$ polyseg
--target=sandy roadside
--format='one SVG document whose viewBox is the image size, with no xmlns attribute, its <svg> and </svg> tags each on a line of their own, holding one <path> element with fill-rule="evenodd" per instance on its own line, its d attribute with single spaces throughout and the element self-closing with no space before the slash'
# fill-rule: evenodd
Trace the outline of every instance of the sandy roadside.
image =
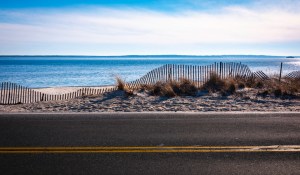
<svg viewBox="0 0 300 175">
<path fill-rule="evenodd" d="M 247 92 L 238 92 L 234 95 L 226 96 L 222 96 L 216 93 L 212 94 L 200 94 L 196 97 L 186 96 L 184 97 L 178 96 L 171 98 L 152 96 L 144 92 L 139 92 L 132 96 L 128 96 L 121 91 L 108 92 L 103 94 L 85 97 L 81 97 L 72 99 L 56 101 L 46 101 L 28 104 L 6 105 L 0 105 L 0 111 L 5 113 L 24 112 L 26 113 L 31 112 L 45 113 L 50 112 L 123 112 L 300 112 L 300 99 L 286 99 L 276 98 L 272 96 L 263 97 L 254 95 L 258 93 L 254 90 L 250 90 Z M 71 88 L 67 88 L 67 90 L 75 90 Z M 61 90 L 59 88 L 55 90 Z"/>
</svg>

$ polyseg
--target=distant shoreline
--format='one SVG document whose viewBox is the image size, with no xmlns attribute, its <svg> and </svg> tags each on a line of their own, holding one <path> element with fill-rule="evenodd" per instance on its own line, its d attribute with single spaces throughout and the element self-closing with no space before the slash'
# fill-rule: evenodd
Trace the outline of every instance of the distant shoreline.
<svg viewBox="0 0 300 175">
<path fill-rule="evenodd" d="M 243 56 L 248 57 L 287 57 L 291 55 L 285 55 L 287 56 L 281 55 L 242 55 L 178 55 L 168 54 L 164 55 L 164 54 L 162 55 L 0 55 L 0 57 L 112 57 L 110 58 L 117 57 L 125 57 L 123 58 L 130 57 L 138 57 L 136 58 L 143 57 L 160 57 L 158 58 L 165 57 L 194 57 L 192 58 L 199 57 L 231 57 L 229 56 L 235 57 L 239 57 Z M 300 57 L 300 56 L 292 56 L 295 57 Z"/>
</svg>

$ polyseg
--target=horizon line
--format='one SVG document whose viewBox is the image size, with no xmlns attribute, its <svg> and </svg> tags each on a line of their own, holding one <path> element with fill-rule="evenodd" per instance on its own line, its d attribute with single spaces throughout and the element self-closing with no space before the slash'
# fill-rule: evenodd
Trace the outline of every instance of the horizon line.
<svg viewBox="0 0 300 175">
<path fill-rule="evenodd" d="M 300 57 L 300 56 L 292 55 L 275 55 L 257 54 L 259 55 L 253 54 L 229 54 L 211 55 L 190 55 L 182 54 L 184 55 L 178 54 L 151 54 L 147 55 L 143 54 L 139 55 L 140 54 L 124 55 L 69 55 L 65 54 L 61 55 L 41 55 L 37 54 L 39 55 L 0 55 L 0 57 L 148 57 L 146 56 L 155 57 L 196 57 L 215 56 L 260 56 L 279 57 Z"/>
</svg>

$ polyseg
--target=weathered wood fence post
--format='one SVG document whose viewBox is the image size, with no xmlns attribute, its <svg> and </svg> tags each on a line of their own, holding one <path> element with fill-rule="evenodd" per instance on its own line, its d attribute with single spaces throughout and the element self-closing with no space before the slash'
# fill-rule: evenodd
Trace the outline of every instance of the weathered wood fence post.
<svg viewBox="0 0 300 175">
<path fill-rule="evenodd" d="M 280 70 L 279 81 L 280 82 L 281 82 L 282 72 L 283 63 L 281 62 Z"/>
<path fill-rule="evenodd" d="M 170 65 L 168 65 L 169 69 L 168 70 L 168 81 L 172 81 L 172 66 Z"/>
</svg>

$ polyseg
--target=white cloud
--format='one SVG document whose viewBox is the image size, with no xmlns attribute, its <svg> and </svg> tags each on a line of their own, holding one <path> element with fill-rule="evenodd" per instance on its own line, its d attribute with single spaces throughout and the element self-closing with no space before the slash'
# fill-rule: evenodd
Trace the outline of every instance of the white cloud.
<svg viewBox="0 0 300 175">
<path fill-rule="evenodd" d="M 2 11 L 0 14 L 5 16 L 9 20 L 5 22 L 0 22 L 0 45 L 19 43 L 40 43 L 45 44 L 49 43 L 70 44 L 109 44 L 113 46 L 113 44 L 124 45 L 128 44 L 161 45 L 176 45 L 209 44 L 220 43 L 243 44 L 293 42 L 300 42 L 300 12 L 290 11 L 277 8 L 264 9 L 260 8 L 256 11 L 254 8 L 236 7 L 227 7 L 217 12 L 188 11 L 177 13 L 165 13 L 139 9 L 132 9 L 118 10 L 99 8 L 90 8 L 90 10 L 82 11 L 79 9 L 68 10 L 64 12 L 63 10 L 37 11 Z"/>
</svg>

